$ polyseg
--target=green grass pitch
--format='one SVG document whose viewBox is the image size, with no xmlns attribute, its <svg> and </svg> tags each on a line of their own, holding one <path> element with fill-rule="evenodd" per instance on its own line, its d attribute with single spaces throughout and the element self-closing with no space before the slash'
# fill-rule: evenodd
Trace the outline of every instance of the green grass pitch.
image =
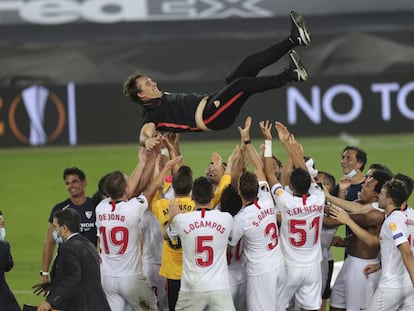
<svg viewBox="0 0 414 311">
<path fill-rule="evenodd" d="M 54 204 L 68 197 L 62 178 L 62 172 L 65 167 L 77 166 L 83 169 L 87 175 L 88 185 L 87 191 L 89 196 L 95 192 L 99 178 L 111 170 L 119 169 L 129 174 L 135 166 L 138 148 L 134 145 L 112 145 L 106 146 L 59 147 L 51 148 L 47 147 L 10 149 L 0 149 L 0 169 L 2 180 L 0 190 L 1 203 L 0 208 L 5 215 L 7 234 L 7 239 L 11 244 L 15 265 L 6 277 L 11 288 L 15 293 L 20 305 L 24 303 L 37 304 L 44 299 L 31 294 L 31 286 L 40 281 L 39 272 L 41 268 L 42 247 L 50 211 Z M 395 172 L 400 172 L 414 177 L 413 155 L 414 151 L 414 134 L 403 134 L 383 136 L 358 136 L 359 146 L 366 150 L 368 155 L 368 163 L 384 163 Z M 337 137 L 321 138 L 297 138 L 304 146 L 305 154 L 314 157 L 317 169 L 330 172 L 337 178 L 341 177 L 340 158 L 342 150 L 349 143 Z M 219 152 L 225 161 L 238 141 L 186 141 L 183 135 L 181 145 L 185 163 L 193 168 L 195 178 L 203 174 L 212 152 Z M 286 156 L 283 146 L 275 140 L 273 144 L 273 152 L 284 160 Z M 343 259 L 343 250 L 334 248 L 335 259 Z M 253 143 L 257 149 L 262 142 L 262 138 L 252 138 Z M 413 204 L 412 197 L 409 203 Z"/>
</svg>

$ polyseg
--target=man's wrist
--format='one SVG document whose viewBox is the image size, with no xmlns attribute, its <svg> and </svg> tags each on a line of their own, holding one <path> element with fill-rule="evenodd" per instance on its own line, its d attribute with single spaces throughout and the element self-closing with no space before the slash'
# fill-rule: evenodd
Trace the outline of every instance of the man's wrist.
<svg viewBox="0 0 414 311">
<path fill-rule="evenodd" d="M 264 157 L 272 157 L 272 141 L 270 140 L 265 140 L 265 146 L 264 153 Z"/>
<path fill-rule="evenodd" d="M 49 276 L 49 272 L 47 271 L 40 271 L 40 276 Z"/>
</svg>

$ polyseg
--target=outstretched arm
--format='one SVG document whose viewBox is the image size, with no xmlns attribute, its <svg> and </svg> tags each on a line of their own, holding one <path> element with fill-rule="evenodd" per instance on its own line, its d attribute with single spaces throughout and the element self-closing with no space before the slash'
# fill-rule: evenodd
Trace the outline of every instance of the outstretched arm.
<svg viewBox="0 0 414 311">
<path fill-rule="evenodd" d="M 139 145 L 144 147 L 148 150 L 152 149 L 154 146 L 158 144 L 160 139 L 156 137 L 155 136 L 156 129 L 155 124 L 156 123 L 150 122 L 149 123 L 145 123 L 142 127 L 140 131 L 139 141 Z"/>
<path fill-rule="evenodd" d="M 259 124 L 261 131 L 265 141 L 264 152 L 264 158 L 263 156 L 264 162 L 264 170 L 267 181 L 270 187 L 274 185 L 279 182 L 279 181 L 273 170 L 272 147 L 272 136 L 271 131 L 272 127 L 272 123 L 267 120 L 265 121 L 260 121 Z"/>
<path fill-rule="evenodd" d="M 303 151 L 303 147 L 295 140 L 294 135 L 289 132 L 286 126 L 279 122 L 275 122 L 275 126 L 280 140 L 284 146 L 292 160 L 295 167 L 298 168 L 302 168 L 307 171 L 309 171 L 305 163 L 303 156 L 304 156 Z"/>
<path fill-rule="evenodd" d="M 175 158 L 168 161 L 159 173 L 152 181 L 149 186 L 145 189 L 143 193 L 145 197 L 146 197 L 148 202 L 151 202 L 153 196 L 162 183 L 165 176 L 171 168 L 173 168 L 175 164 L 182 160 L 182 156 L 179 156 Z"/>
<path fill-rule="evenodd" d="M 379 246 L 380 240 L 379 242 L 379 237 L 367 231 L 362 228 L 352 219 L 351 218 L 347 212 L 339 208 L 333 207 L 330 211 L 330 217 L 334 218 L 342 223 L 347 225 L 357 237 L 363 241 L 369 246 Z"/>
<path fill-rule="evenodd" d="M 266 176 L 265 176 L 263 163 L 257 151 L 251 143 L 250 140 L 250 130 L 252 118 L 251 117 L 247 117 L 245 121 L 244 128 L 243 128 L 239 126 L 238 128 L 240 135 L 242 143 L 244 143 L 246 147 L 247 152 L 249 159 L 253 166 L 254 167 L 256 176 L 259 181 L 264 181 L 266 180 Z"/>
<path fill-rule="evenodd" d="M 371 204 L 372 203 L 366 204 L 361 204 L 357 202 L 351 201 L 347 201 L 347 200 L 336 197 L 330 194 L 328 190 L 324 187 L 323 188 L 325 194 L 326 200 L 331 202 L 336 205 L 339 206 L 349 212 L 355 213 L 364 214 L 372 210 L 373 208 Z"/>
<path fill-rule="evenodd" d="M 127 181 L 127 187 L 126 191 L 129 199 L 133 196 L 134 192 L 137 187 L 139 183 L 146 164 L 147 157 L 145 153 L 145 148 L 143 147 L 139 147 L 138 158 L 138 162 L 134 170 L 128 178 Z"/>
</svg>

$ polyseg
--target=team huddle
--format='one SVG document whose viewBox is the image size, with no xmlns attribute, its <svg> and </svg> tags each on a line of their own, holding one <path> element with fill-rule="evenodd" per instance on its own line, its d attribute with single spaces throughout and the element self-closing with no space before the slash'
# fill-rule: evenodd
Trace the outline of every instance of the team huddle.
<svg viewBox="0 0 414 311">
<path fill-rule="evenodd" d="M 158 144 L 150 150 L 140 147 L 138 164 L 129 177 L 118 170 L 105 175 L 93 200 L 86 198 L 81 184 L 85 182 L 83 173 L 77 168 L 66 169 L 63 176 L 72 197 L 56 206 L 52 211 L 52 223 L 56 223 L 57 211 L 76 209 L 78 213 L 85 215 L 85 205 L 76 205 L 72 196 L 84 198 L 95 211 L 96 228 L 79 232 L 99 246 L 99 267 L 101 277 L 97 279 L 107 302 L 106 310 L 296 310 L 320 310 L 330 288 L 329 269 L 329 247 L 342 244 L 334 235 L 339 224 L 344 223 L 352 230 L 345 240 L 347 257 L 332 289 L 331 310 L 410 310 L 414 305 L 411 236 L 414 232 L 414 212 L 406 205 L 413 188 L 413 180 L 402 174 L 392 175 L 385 165 L 372 164 L 364 176 L 362 172 L 368 158 L 361 148 L 349 146 L 344 149 L 341 162 L 344 176 L 337 185 L 328 172 L 317 172 L 312 160 L 305 156 L 302 147 L 281 123 L 275 122 L 278 137 L 289 155 L 283 168 L 272 152 L 272 125 L 269 121 L 259 123 L 265 142 L 257 152 L 250 139 L 251 117 L 239 128 L 241 143 L 234 148 L 226 164 L 218 153 L 214 153 L 204 175 L 193 180 L 191 168 L 185 165 L 179 150 L 179 134 L 157 135 Z M 59 241 L 60 231 L 54 238 L 64 247 L 68 240 Z M 347 199 L 353 192 L 357 194 L 357 199 Z M 89 232 L 97 232 L 98 243 Z M 62 250 L 54 261 L 60 263 Z M 83 223 L 92 221 L 83 215 Z"/>
<path fill-rule="evenodd" d="M 110 172 L 100 180 L 98 190 L 92 199 L 85 195 L 86 175 L 78 168 L 65 169 L 63 176 L 70 198 L 56 205 L 51 212 L 43 253 L 41 283 L 34 286 L 36 294 L 48 294 L 46 299 L 37 310 L 161 310 L 228 311 L 325 310 L 326 300 L 330 299 L 330 310 L 414 310 L 414 259 L 413 255 L 414 213 L 406 203 L 413 189 L 413 180 L 404 174 L 392 174 L 385 165 L 374 164 L 363 174 L 367 159 L 366 153 L 358 147 L 348 146 L 343 150 L 341 162 L 343 177 L 337 184 L 332 174 L 317 170 L 313 159 L 305 155 L 303 147 L 281 122 L 260 121 L 259 125 L 264 141 L 258 150 L 253 146 L 250 135 L 252 120 L 249 116 L 239 128 L 240 144 L 234 147 L 226 162 L 220 154 L 213 153 L 204 176 L 193 178 L 192 169 L 185 162 L 180 150 L 180 132 L 219 130 L 232 124 L 244 103 L 252 94 L 280 87 L 291 81 L 307 81 L 308 75 L 293 47 L 310 45 L 310 36 L 303 16 L 292 10 L 290 17 L 292 27 L 288 38 L 266 50 L 247 57 L 226 80 L 226 87 L 212 94 L 172 94 L 160 91 L 156 83 L 144 74 L 132 75 L 124 84 L 124 92 L 144 108 L 137 165 L 129 176 L 119 171 Z M 258 72 L 289 52 L 290 67 L 278 76 L 257 77 Z M 333 260 L 330 247 L 345 247 L 346 259 L 331 291 Z M 284 165 L 272 152 L 273 125 L 288 157 Z M 346 224 L 349 231 L 344 239 L 334 235 L 340 224 Z M 55 259 L 53 253 L 56 242 L 60 246 Z"/>
</svg>

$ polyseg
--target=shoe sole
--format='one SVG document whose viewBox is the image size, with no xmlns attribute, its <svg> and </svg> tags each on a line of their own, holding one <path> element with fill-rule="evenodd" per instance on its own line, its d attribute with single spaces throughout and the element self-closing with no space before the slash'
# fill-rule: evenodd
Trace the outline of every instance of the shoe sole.
<svg viewBox="0 0 414 311">
<path fill-rule="evenodd" d="M 299 55 L 296 51 L 292 50 L 289 54 L 289 56 L 294 65 L 296 69 L 295 70 L 299 76 L 300 77 L 299 81 L 307 81 L 309 76 L 307 71 L 306 69 L 301 62 Z"/>
<path fill-rule="evenodd" d="M 310 34 L 307 28 L 305 18 L 301 15 L 294 11 L 291 11 L 290 14 L 291 21 L 294 23 L 299 32 L 300 38 L 304 45 L 308 46 L 310 43 L 311 39 Z"/>
</svg>

